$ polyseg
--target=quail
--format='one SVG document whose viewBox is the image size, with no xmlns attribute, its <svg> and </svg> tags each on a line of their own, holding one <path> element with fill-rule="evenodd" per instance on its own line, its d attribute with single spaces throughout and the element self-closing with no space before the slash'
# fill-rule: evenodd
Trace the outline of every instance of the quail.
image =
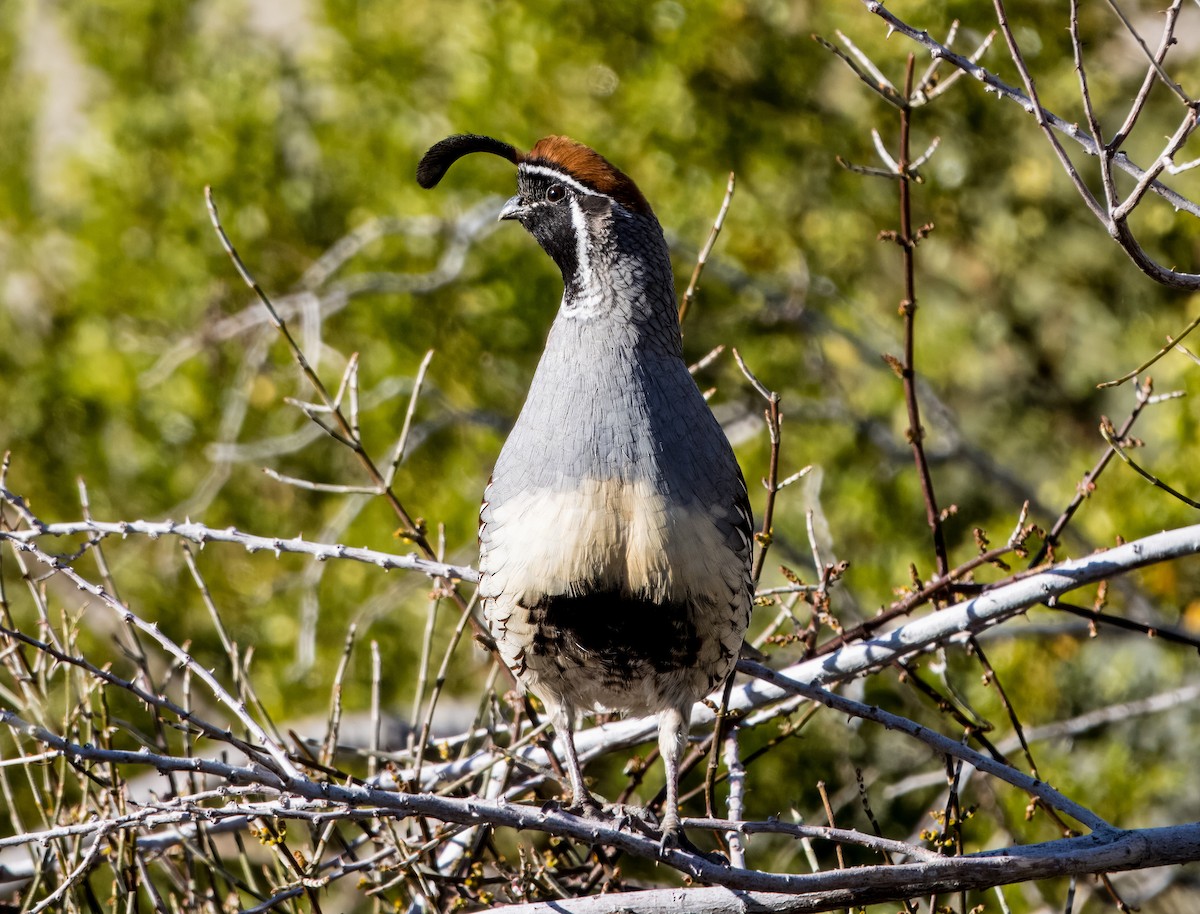
<svg viewBox="0 0 1200 914">
<path fill-rule="evenodd" d="M 659 746 L 666 770 L 667 797 L 661 824 L 664 844 L 681 839 L 678 808 L 679 765 L 693 704 L 725 681 L 735 664 L 750 617 L 753 589 L 750 571 L 752 519 L 746 485 L 728 440 L 691 377 L 683 356 L 672 273 L 663 230 L 635 183 L 593 149 L 561 136 L 545 137 L 524 154 L 505 142 L 479 135 L 455 135 L 430 147 L 418 166 L 418 183 L 430 189 L 460 157 L 477 151 L 497 155 L 516 165 L 518 193 L 504 204 L 499 219 L 520 221 L 561 270 L 565 290 L 523 408 L 497 459 L 480 511 L 480 596 L 497 651 L 521 684 L 544 702 L 563 750 L 575 808 L 598 809 L 585 784 L 572 733 L 578 713 L 615 712 L 658 716 Z"/>
</svg>

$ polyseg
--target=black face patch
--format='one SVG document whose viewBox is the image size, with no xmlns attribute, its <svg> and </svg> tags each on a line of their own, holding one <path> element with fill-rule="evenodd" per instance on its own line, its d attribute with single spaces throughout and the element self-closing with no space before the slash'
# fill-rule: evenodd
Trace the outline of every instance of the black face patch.
<svg viewBox="0 0 1200 914">
<path fill-rule="evenodd" d="M 579 268 L 577 236 L 573 218 L 571 201 L 577 191 L 550 176 L 538 174 L 522 174 L 518 181 L 518 194 L 524 211 L 519 218 L 524 226 L 559 267 L 565 283 L 569 286 L 576 282 Z"/>
<path fill-rule="evenodd" d="M 613 205 L 612 200 L 601 194 L 584 192 L 567 180 L 559 178 L 551 172 L 521 170 L 518 180 L 518 195 L 524 211 L 519 218 L 521 222 L 558 266 L 568 290 L 582 287 L 579 231 L 588 232 L 594 230 L 593 220 L 610 212 Z M 576 223 L 575 215 L 576 207 L 583 214 L 582 225 Z M 584 239 L 586 251 L 590 244 L 590 239 Z"/>
</svg>

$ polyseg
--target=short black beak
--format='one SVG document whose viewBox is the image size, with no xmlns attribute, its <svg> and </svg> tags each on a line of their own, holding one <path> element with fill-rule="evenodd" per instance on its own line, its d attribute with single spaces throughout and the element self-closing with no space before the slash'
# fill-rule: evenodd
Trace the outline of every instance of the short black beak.
<svg viewBox="0 0 1200 914">
<path fill-rule="evenodd" d="M 498 218 L 499 221 L 508 220 L 519 220 L 526 210 L 522 202 L 520 195 L 515 195 L 505 202 L 500 212 Z"/>
</svg>

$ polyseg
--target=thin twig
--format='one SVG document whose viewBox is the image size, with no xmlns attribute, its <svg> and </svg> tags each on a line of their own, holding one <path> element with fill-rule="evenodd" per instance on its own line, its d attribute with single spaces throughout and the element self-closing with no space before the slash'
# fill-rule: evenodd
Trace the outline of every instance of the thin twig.
<svg viewBox="0 0 1200 914">
<path fill-rule="evenodd" d="M 1114 0 L 1106 0 L 1109 6 L 1121 21 L 1145 55 L 1149 62 L 1151 67 L 1157 74 L 1163 85 L 1167 86 L 1187 107 L 1194 104 L 1193 100 L 1189 98 L 1178 83 L 1171 79 L 1162 67 L 1162 62 L 1157 55 L 1151 52 L 1140 35 L 1121 9 Z"/>
<path fill-rule="evenodd" d="M 1175 489 L 1144 469 L 1130 458 L 1117 438 L 1111 423 L 1105 418 L 1100 424 L 1100 433 L 1115 454 L 1141 476 L 1154 486 L 1166 492 L 1190 507 L 1200 509 L 1200 502 L 1195 501 Z"/>
<path fill-rule="evenodd" d="M 425 354 L 418 368 L 413 385 L 401 432 L 394 448 L 393 452 L 384 481 L 387 488 L 392 485 L 397 470 L 405 456 L 413 418 L 415 414 L 416 407 L 429 366 L 434 354 L 434 350 L 430 349 Z"/>
<path fill-rule="evenodd" d="M 723 750 L 724 732 L 728 716 L 728 704 L 735 677 L 732 672 L 726 679 L 715 719 L 708 763 L 705 776 L 704 791 L 706 814 L 711 817 L 716 816 L 716 799 L 715 794 L 720 754 Z"/>
<path fill-rule="evenodd" d="M 417 522 L 413 519 L 368 453 L 340 408 L 335 407 L 324 385 L 295 341 L 286 324 L 263 289 L 250 274 L 223 228 L 210 186 L 205 187 L 205 197 L 212 225 L 236 270 L 266 308 L 271 322 L 285 339 L 293 357 L 316 392 L 322 404 L 329 408 L 337 426 L 336 430 L 322 425 L 331 435 L 351 449 L 371 481 L 375 485 L 401 523 L 401 532 L 403 537 L 414 543 L 427 560 L 436 559 L 436 554 Z M 467 602 L 455 587 L 453 575 L 439 582 L 460 608 L 466 608 Z M 491 638 L 480 621 L 472 617 L 470 622 L 481 643 L 490 644 Z"/>
<path fill-rule="evenodd" d="M 438 611 L 441 602 L 436 593 L 429 599 L 418 667 L 411 716 L 411 720 L 414 724 L 417 720 L 421 719 L 420 708 L 425 699 L 426 688 Z M 414 730 L 413 738 L 417 737 Z"/>
<path fill-rule="evenodd" d="M 419 781 L 421 768 L 423 763 L 432 723 L 434 712 L 446 681 L 451 661 L 467 623 L 471 619 L 475 601 L 474 597 L 463 609 L 458 622 L 444 653 L 441 665 L 438 671 L 421 726 L 421 731 L 417 747 L 414 780 Z"/>
<path fill-rule="evenodd" d="M 76 588 L 90 594 L 115 613 L 121 620 L 148 635 L 207 685 L 215 698 L 233 712 L 259 744 L 270 756 L 282 776 L 289 779 L 297 779 L 302 777 L 281 746 L 268 735 L 254 718 L 249 715 L 242 703 L 233 698 L 214 676 L 159 630 L 158 626 L 147 623 L 101 588 L 85 579 L 69 566 L 43 551 L 33 543 L 18 543 L 17 547 L 33 556 L 40 563 L 69 579 Z"/>
<path fill-rule="evenodd" d="M 86 521 L 45 524 L 39 529 L 0 531 L 0 538 L 17 543 L 32 542 L 44 536 L 69 536 L 83 534 L 126 537 L 136 535 L 156 539 L 163 536 L 175 536 L 203 546 L 213 541 L 238 545 L 251 554 L 262 552 L 303 554 L 321 562 L 336 559 L 346 559 L 375 565 L 383 570 L 400 569 L 417 571 L 434 578 L 472 582 L 478 581 L 478 573 L 469 567 L 452 565 L 411 555 L 398 555 L 357 547 L 348 547 L 339 543 L 326 544 L 295 538 L 264 537 L 239 531 L 232 527 L 219 529 L 192 522 L 179 523 L 170 520 L 159 522 L 135 521 L 106 522 Z M 0 486 L 0 497 L 7 501 L 18 496 Z"/>
<path fill-rule="evenodd" d="M 819 702 L 836 711 L 876 722 L 919 739 L 940 753 L 967 761 L 979 770 L 992 775 L 1030 794 L 1048 805 L 1065 813 L 1095 832 L 1112 832 L 1113 826 L 1091 811 L 1066 797 L 1049 785 L 967 747 L 961 743 L 890 712 L 849 699 L 821 687 L 795 680 L 748 660 L 739 660 L 738 671 L 771 683 L 787 691 Z"/>
<path fill-rule="evenodd" d="M 867 86 L 891 104 L 899 107 L 904 101 L 891 83 L 865 54 L 860 51 L 844 34 L 838 31 L 837 35 L 847 46 L 853 56 L 849 56 L 830 42 L 816 34 L 810 36 L 817 42 L 844 62 L 859 78 Z"/>
<path fill-rule="evenodd" d="M 326 725 L 326 734 L 320 757 L 321 764 L 331 767 L 334 763 L 342 714 L 342 698 L 344 681 L 357 635 L 357 626 L 352 622 L 348 628 L 339 662 L 333 679 L 329 713 Z"/>
<path fill-rule="evenodd" d="M 1080 87 L 1080 93 L 1088 126 L 1097 149 L 1102 150 L 1099 156 L 1102 184 L 1105 196 L 1105 204 L 1107 211 L 1111 213 L 1116 201 L 1116 189 L 1112 171 L 1112 150 L 1105 143 L 1101 127 L 1092 102 L 1084 61 L 1083 46 L 1079 29 L 1079 0 L 1070 0 L 1069 26 L 1074 62 Z"/>
<path fill-rule="evenodd" d="M 782 418 L 779 394 L 766 388 L 748 368 L 737 349 L 733 348 L 733 353 L 735 360 L 743 374 L 755 389 L 767 402 L 765 414 L 770 446 L 768 474 L 763 483 L 767 496 L 763 511 L 761 530 L 755 537 L 760 546 L 753 564 L 752 579 L 756 584 L 761 576 L 767 552 L 772 542 L 774 505 L 779 488 L 778 483 L 779 456 L 781 444 L 781 430 Z"/>
<path fill-rule="evenodd" d="M 1125 120 L 1109 142 L 1109 148 L 1115 151 L 1125 142 L 1145 108 L 1152 87 L 1156 84 L 1161 66 L 1168 52 L 1175 42 L 1174 35 L 1175 28 L 1181 9 L 1183 0 L 1173 0 L 1170 6 L 1165 12 L 1163 29 L 1158 48 L 1152 58 L 1142 83 L 1131 105 Z"/>
<path fill-rule="evenodd" d="M 924 47 L 933 55 L 945 59 L 1001 96 L 1015 102 L 1030 114 L 1035 114 L 1053 129 L 1077 142 L 1086 154 L 1095 156 L 1101 154 L 1090 137 L 1074 124 L 1031 102 L 1030 98 L 1019 90 L 1005 83 L 971 60 L 955 53 L 935 40 L 925 31 L 917 29 L 900 19 L 880 0 L 861 0 L 867 10 L 885 21 L 890 29 L 900 33 Z M 1176 209 L 1200 218 L 1200 205 L 1184 197 L 1156 180 L 1150 188 Z M 1130 160 L 1124 153 L 1117 153 L 1112 163 L 1138 180 L 1144 175 L 1144 171 Z"/>
<path fill-rule="evenodd" d="M 1031 568 L 1040 565 L 1060 543 L 1062 534 L 1083 502 L 1095 489 L 1096 483 L 1116 452 L 1113 448 L 1108 447 L 1097 462 L 1076 487 L 1076 493 L 1044 538 L 1040 547 L 1029 564 Z M 1119 441 L 1128 436 L 1146 406 L 1150 403 L 1152 387 L 1152 382 L 1148 379 L 1136 390 L 1136 402 L 1116 435 Z"/>
<path fill-rule="evenodd" d="M 824 781 L 818 781 L 816 787 L 820 796 L 830 829 L 836 828 L 836 824 L 834 814 L 828 795 Z M 838 869 L 846 869 L 844 854 L 840 844 L 835 846 L 836 855 L 838 863 Z"/>
<path fill-rule="evenodd" d="M 379 759 L 382 723 L 381 700 L 382 660 L 378 641 L 373 639 L 370 643 L 371 669 L 370 739 L 368 750 L 368 779 L 375 778 Z"/>
<path fill-rule="evenodd" d="M 1086 619 L 1093 623 L 1103 624 L 1143 634 L 1148 637 L 1182 645 L 1200 651 L 1200 638 L 1189 634 L 1186 631 L 1169 627 L 1144 623 L 1056 599 L 1047 602 L 1047 606 L 1056 610 L 1061 610 Z"/>
<path fill-rule="evenodd" d="M 904 291 L 899 310 L 904 319 L 905 334 L 904 357 L 900 370 L 909 425 L 907 436 L 911 447 L 926 511 L 926 519 L 932 535 L 937 574 L 944 577 L 950 570 L 941 516 L 924 447 L 924 433 L 917 396 L 915 361 L 915 317 L 918 305 L 915 287 L 915 250 L 920 239 L 914 231 L 912 215 L 911 182 L 904 178 L 898 183 L 900 228 L 894 237 L 901 251 Z M 912 108 L 906 104 L 900 108 L 900 134 L 897 173 L 908 178 L 912 162 L 910 143 Z M 912 94 L 915 58 L 910 54 L 907 59 L 905 81 L 905 98 Z"/>
<path fill-rule="evenodd" d="M 978 660 L 984 671 L 984 680 L 987 685 L 994 686 L 1011 724 L 1034 777 L 1041 778 L 1027 739 L 1024 728 L 1000 679 L 983 650 L 978 638 L 972 637 L 969 642 L 970 649 Z"/>
<path fill-rule="evenodd" d="M 678 319 L 681 326 L 684 322 L 695 294 L 698 289 L 698 282 L 717 239 L 723 226 L 735 189 L 735 174 L 732 170 L 729 174 L 724 198 L 706 241 L 700 251 L 689 282 L 684 294 L 678 310 Z"/>
<path fill-rule="evenodd" d="M 302 489 L 329 494 L 350 495 L 379 495 L 379 490 L 373 486 L 366 486 L 324 483 L 285 475 L 269 467 L 263 467 L 263 473 L 272 479 L 282 484 Z"/>
</svg>

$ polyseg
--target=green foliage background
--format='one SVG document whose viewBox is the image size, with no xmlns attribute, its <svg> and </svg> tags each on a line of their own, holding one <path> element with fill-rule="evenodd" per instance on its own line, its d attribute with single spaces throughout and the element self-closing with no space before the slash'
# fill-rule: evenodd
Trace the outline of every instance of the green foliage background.
<svg viewBox="0 0 1200 914">
<path fill-rule="evenodd" d="M 547 133 L 565 133 L 596 147 L 636 178 L 670 234 L 682 285 L 734 170 L 738 191 L 685 334 L 693 359 L 720 343 L 736 345 L 761 379 L 784 396 L 784 474 L 813 463 L 820 471 L 780 498 L 773 556 L 812 578 L 804 512 L 818 505 L 827 524 L 826 556 L 852 562 L 833 609 L 851 622 L 934 566 L 908 446 L 900 385 L 879 355 L 901 352 L 899 253 L 875 237 L 896 224 L 896 185 L 842 169 L 835 157 L 875 166 L 870 128 L 895 145 L 897 115 L 809 36 L 845 32 L 899 84 L 910 46 L 857 3 L 710 0 L 584 3 L 183 0 L 6 0 L 0 11 L 0 444 L 14 455 L 9 481 L 47 521 L 79 517 L 75 477 L 85 477 L 99 519 L 178 517 L 213 470 L 212 449 L 248 338 L 213 338 L 218 319 L 255 307 L 210 230 L 201 192 L 211 184 L 234 242 L 266 290 L 281 296 L 335 240 L 374 217 L 457 214 L 514 186 L 510 167 L 488 156 L 460 162 L 434 194 L 415 187 L 414 165 L 426 146 L 452 132 L 485 132 L 526 147 Z M 975 554 L 974 526 L 1003 541 L 1028 497 L 1034 521 L 1048 527 L 1100 452 L 1099 416 L 1122 419 L 1134 401 L 1129 386 L 1102 393 L 1095 383 L 1129 370 L 1194 315 L 1198 302 L 1143 278 L 1086 212 L 1028 115 L 965 80 L 915 116 L 915 145 L 942 140 L 915 193 L 917 221 L 937 226 L 918 252 L 918 358 L 934 472 L 955 562 Z M 358 296 L 323 325 L 320 373 L 334 385 L 349 353 L 360 353 L 363 389 L 413 374 L 426 348 L 437 350 L 417 418 L 421 435 L 396 484 L 410 510 L 444 529 L 450 561 L 473 562 L 476 505 L 507 424 L 516 414 L 561 290 L 553 266 L 519 230 L 508 225 L 473 244 L 460 277 L 431 293 Z M 236 639 L 257 649 L 258 689 L 281 716 L 321 710 L 349 619 L 358 616 L 389 658 L 385 685 L 395 707 L 409 706 L 427 583 L 332 565 L 320 583 L 315 665 L 295 666 L 304 563 L 209 546 L 200 561 Z M 1194 677 L 1195 658 L 1166 646 L 1065 628 L 1025 638 L 1018 622 L 991 657 L 1024 721 L 1036 725 Z M 1195 714 L 1167 726 L 1152 719 L 1092 734 L 1085 766 L 1071 743 L 1037 747 L 1043 775 L 1123 826 L 1200 816 L 1194 778 Z M 323 437 L 299 451 L 238 464 L 193 519 L 262 534 L 316 537 L 345 499 L 286 487 L 262 474 L 262 464 L 304 478 L 362 484 L 356 463 Z M 853 785 L 854 764 L 886 784 L 925 759 L 895 739 L 819 717 L 807 737 L 763 761 L 750 812 L 818 811 L 814 781 Z M 124 598 L 218 663 L 220 648 L 173 546 L 128 543 L 115 554 Z M 1067 554 L 1195 521 L 1194 512 L 1114 465 L 1079 514 Z M 1200 494 L 1195 455 L 1197 370 L 1179 355 L 1153 369 L 1158 391 L 1180 388 L 1193 396 L 1152 407 L 1138 425 L 1142 461 L 1182 490 Z M 1010 9 L 1049 108 L 1081 120 L 1062 4 L 1025 1 Z M 1084 11 L 1095 97 L 1113 127 L 1144 72 L 1139 53 L 1099 4 Z M 1157 570 L 1114 592 L 1112 610 L 1182 627 L 1200 626 L 1200 579 L 1194 562 Z M 306 422 L 283 398 L 309 394 L 278 340 L 270 369 L 249 380 L 243 443 L 288 434 Z M 1186 270 L 1200 263 L 1200 225 L 1153 199 L 1136 221 L 1153 254 Z M 992 22 L 976 2 L 901 2 L 897 14 L 939 35 L 961 17 L 963 46 L 978 41 Z M 429 270 L 446 240 L 433 235 L 376 242 L 346 270 Z M 722 417 L 755 416 L 761 407 L 726 354 L 700 377 Z M 383 505 L 368 505 L 343 538 L 352 544 L 405 550 Z M 1181 112 L 1157 94 L 1129 151 L 1148 163 Z M 407 397 L 399 394 L 364 415 L 365 439 L 382 460 L 402 422 Z M 1004 713 L 971 660 L 952 655 L 948 675 L 1006 733 Z M 867 686 L 872 699 L 932 720 L 920 702 L 885 674 Z M 461 648 L 451 688 L 471 699 L 485 669 L 481 652 Z M 763 476 L 767 451 L 761 428 L 736 438 L 748 479 Z M 884 822 L 919 823 L 927 793 L 876 807 Z M 1020 840 L 1051 836 L 1048 824 L 1023 825 L 1020 797 L 1001 797 Z M 1196 91 L 1200 62 L 1186 42 L 1173 59 L 1172 75 Z M 163 353 L 192 337 L 199 349 L 168 373 L 153 371 Z M 370 670 L 364 652 L 352 670 L 349 703 L 362 705 Z M 998 46 L 982 62 L 1015 85 L 1015 72 Z M 1200 182 L 1194 172 L 1172 182 L 1195 200 Z M 1154 4 L 1140 3 L 1141 22 L 1154 24 Z"/>
</svg>

